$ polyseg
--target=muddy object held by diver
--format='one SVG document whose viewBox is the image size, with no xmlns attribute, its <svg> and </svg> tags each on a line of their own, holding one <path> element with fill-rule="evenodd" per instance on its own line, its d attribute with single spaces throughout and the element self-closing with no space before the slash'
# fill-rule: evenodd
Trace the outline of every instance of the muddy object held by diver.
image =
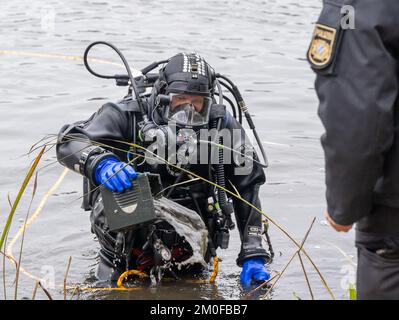
<svg viewBox="0 0 399 320">
<path fill-rule="evenodd" d="M 156 215 L 154 205 L 154 198 L 153 194 L 157 196 L 162 187 L 159 176 L 160 175 L 148 174 L 140 174 L 133 182 L 132 180 L 133 187 L 121 193 L 111 191 L 104 186 L 101 187 L 101 192 L 104 206 L 104 210 L 108 223 L 110 231 L 117 231 L 131 229 L 150 224 L 155 221 Z"/>
<path fill-rule="evenodd" d="M 207 251 L 208 243 L 208 231 L 202 219 L 198 213 L 175 202 L 164 197 L 153 199 L 157 218 L 157 221 L 162 221 L 171 226 L 178 236 L 178 238 L 183 240 L 184 243 L 190 247 L 191 254 L 187 259 L 181 260 L 176 265 L 179 269 L 184 266 L 195 264 L 199 264 L 205 267 L 206 263 L 204 259 Z M 170 245 L 170 243 L 166 243 L 165 244 Z"/>
</svg>

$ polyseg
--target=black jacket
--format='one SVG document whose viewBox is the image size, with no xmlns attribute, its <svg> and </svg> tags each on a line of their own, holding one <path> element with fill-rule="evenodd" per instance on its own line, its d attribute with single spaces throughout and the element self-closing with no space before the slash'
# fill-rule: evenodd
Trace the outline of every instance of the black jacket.
<svg viewBox="0 0 399 320">
<path fill-rule="evenodd" d="M 319 114 L 326 131 L 321 139 L 325 154 L 325 160 L 328 210 L 334 221 L 342 225 L 348 225 L 358 221 L 358 229 L 370 232 L 399 232 L 399 123 L 398 102 L 399 84 L 399 0 L 325 0 L 321 14 L 317 22 L 311 45 L 308 54 L 308 59 L 317 75 L 315 87 L 320 101 Z M 340 11 L 345 4 L 354 7 L 355 29 L 347 29 L 349 20 Z"/>
<path fill-rule="evenodd" d="M 94 169 L 98 159 L 106 155 L 102 150 L 107 150 L 117 155 L 121 161 L 127 162 L 127 153 L 129 146 L 121 142 L 132 142 L 135 134 L 138 135 L 137 123 L 140 117 L 136 101 L 125 100 L 119 103 L 107 103 L 87 120 L 64 126 L 60 131 L 57 148 L 57 158 L 61 164 L 87 177 L 93 182 Z M 244 203 L 233 199 L 234 209 L 238 228 L 242 242 L 241 251 L 237 260 L 238 265 L 242 264 L 243 259 L 258 256 L 268 258 L 267 252 L 263 249 L 260 232 L 262 228 L 261 215 Z M 242 197 L 260 208 L 258 193 L 259 186 L 265 182 L 265 177 L 262 166 L 255 162 L 251 174 L 235 176 L 234 171 L 234 165 L 225 165 L 226 181 L 230 180 L 235 186 Z M 226 129 L 240 129 L 244 135 L 243 127 L 229 114 Z M 201 165 L 191 165 L 190 170 L 202 175 L 203 171 Z M 166 176 L 161 176 L 164 186 L 171 184 Z M 94 141 L 99 144 L 103 144 L 102 148 L 95 147 L 89 140 Z"/>
</svg>

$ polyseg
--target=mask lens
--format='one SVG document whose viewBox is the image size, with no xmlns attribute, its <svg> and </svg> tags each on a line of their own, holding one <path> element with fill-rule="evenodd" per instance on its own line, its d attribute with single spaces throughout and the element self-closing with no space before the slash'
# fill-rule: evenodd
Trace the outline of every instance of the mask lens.
<svg viewBox="0 0 399 320">
<path fill-rule="evenodd" d="M 173 121 L 180 125 L 187 126 L 199 126 L 207 124 L 209 120 L 209 113 L 212 100 L 208 97 L 194 95 L 184 94 L 175 94 L 171 93 L 169 98 L 170 104 L 166 108 L 164 114 L 165 120 L 169 121 Z"/>
<path fill-rule="evenodd" d="M 173 110 L 178 107 L 184 104 L 192 104 L 197 112 L 201 112 L 204 104 L 204 97 L 200 96 L 191 95 L 185 94 L 171 94 L 170 101 L 171 101 L 170 106 L 171 110 Z"/>
</svg>

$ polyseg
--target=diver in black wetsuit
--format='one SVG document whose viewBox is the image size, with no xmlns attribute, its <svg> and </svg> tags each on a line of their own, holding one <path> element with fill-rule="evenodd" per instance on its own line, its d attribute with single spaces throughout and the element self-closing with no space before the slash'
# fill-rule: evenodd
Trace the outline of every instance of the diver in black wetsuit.
<svg viewBox="0 0 399 320">
<path fill-rule="evenodd" d="M 189 179 L 187 174 L 178 172 L 166 164 L 150 164 L 146 161 L 142 161 L 127 163 L 139 150 L 123 142 L 137 141 L 138 136 L 144 143 L 148 136 L 161 133 L 167 141 L 180 135 L 183 130 L 188 128 L 198 133 L 199 129 L 216 127 L 230 131 L 238 130 L 242 137 L 232 145 L 232 149 L 252 158 L 251 170 L 244 175 L 236 173 L 242 165 L 233 152 L 231 164 L 217 165 L 208 163 L 190 164 L 188 168 L 192 172 L 211 181 L 230 181 L 225 184 L 227 189 L 240 194 L 242 198 L 260 209 L 260 203 L 258 195 L 260 185 L 265 184 L 265 175 L 252 146 L 246 142 L 244 128 L 223 106 L 216 104 L 215 93 L 216 84 L 214 71 L 200 55 L 180 53 L 169 59 L 167 64 L 162 68 L 150 94 L 145 101 L 146 117 L 141 113 L 136 100 L 129 96 L 117 103 L 106 103 L 87 120 L 64 126 L 59 133 L 57 149 L 57 158 L 61 164 L 83 175 L 89 190 L 101 184 L 112 191 L 121 192 L 132 187 L 132 182 L 136 177 L 138 172 L 151 172 L 160 174 L 163 186 L 169 186 Z M 228 230 L 235 227 L 229 215 L 234 211 L 241 241 L 241 250 L 238 255 L 237 264 L 242 267 L 241 282 L 245 287 L 255 281 L 265 281 L 270 277 L 265 265 L 270 260 L 270 256 L 262 246 L 262 216 L 242 201 L 228 198 L 225 192 L 206 183 L 197 182 L 169 188 L 166 197 L 195 211 L 202 217 L 210 234 L 206 260 L 215 255 L 215 251 L 218 247 L 227 248 Z M 117 259 L 118 253 L 115 247 L 117 235 L 109 231 L 100 192 L 97 190 L 84 200 L 84 208 L 91 211 L 92 230 L 96 235 L 101 245 L 100 256 L 100 264 L 97 274 L 99 278 L 116 278 L 125 269 L 134 267 L 143 270 L 148 261 L 140 250 L 146 238 L 146 230 L 136 231 L 131 262 Z M 222 211 L 225 219 L 221 227 L 213 218 L 215 210 Z M 174 124 L 177 134 L 172 134 L 170 129 Z"/>
</svg>

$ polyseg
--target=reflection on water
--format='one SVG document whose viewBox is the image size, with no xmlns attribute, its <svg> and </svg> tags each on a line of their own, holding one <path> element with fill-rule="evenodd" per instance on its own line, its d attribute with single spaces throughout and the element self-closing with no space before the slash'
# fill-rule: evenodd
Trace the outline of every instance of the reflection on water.
<svg viewBox="0 0 399 320">
<path fill-rule="evenodd" d="M 290 0 L 214 1 L 90 1 L 76 0 L 66 3 L 59 0 L 33 2 L 14 0 L 0 4 L 0 50 L 76 56 L 81 56 L 85 48 L 91 41 L 104 40 L 112 42 L 122 50 L 133 67 L 140 68 L 154 61 L 167 58 L 178 52 L 197 50 L 219 72 L 228 75 L 240 86 L 267 151 L 270 164 L 267 174 L 268 182 L 261 190 L 262 208 L 298 239 L 302 239 L 313 217 L 317 216 L 318 220 L 306 244 L 306 249 L 319 267 L 338 298 L 343 298 L 345 293 L 341 286 L 342 279 L 349 275 L 339 273 L 348 262 L 344 256 L 326 241 L 332 242 L 345 251 L 353 254 L 352 235 L 336 234 L 323 224 L 324 192 L 323 154 L 318 141 L 322 129 L 316 114 L 317 103 L 313 87 L 313 76 L 304 58 L 314 23 L 321 6 L 320 0 L 294 1 Z M 22 157 L 33 143 L 47 134 L 56 133 L 63 124 L 89 117 L 105 100 L 115 101 L 125 94 L 124 88 L 115 87 L 114 82 L 94 78 L 84 69 L 81 61 L 47 57 L 5 54 L 0 56 L 0 111 L 0 146 L 2 153 L 0 160 L 0 212 L 8 212 L 7 194 L 14 198 L 30 160 L 26 156 Z M 89 216 L 80 210 L 81 178 L 70 172 L 56 193 L 47 202 L 40 216 L 27 230 L 22 265 L 33 274 L 50 279 L 57 285 L 62 283 L 69 256 L 73 257 L 68 279 L 71 284 L 90 284 L 97 261 L 97 243 L 90 232 Z M 240 298 L 239 277 L 240 269 L 234 264 L 240 245 L 238 234 L 234 231 L 229 249 L 219 253 L 222 260 L 216 285 L 189 285 L 181 283 L 168 283 L 157 289 L 146 288 L 137 293 L 82 293 L 82 298 L 116 299 L 121 298 L 137 299 L 174 298 L 228 299 Z M 273 299 L 309 299 L 309 295 L 299 262 L 295 260 L 274 290 Z M 270 230 L 277 257 L 270 269 L 281 270 L 295 250 L 291 242 L 274 227 Z M 50 165 L 39 172 L 38 189 L 32 208 L 37 207 L 43 195 L 56 180 L 63 169 L 58 165 Z M 315 296 L 319 299 L 329 297 L 310 264 L 306 263 Z M 22 224 L 30 201 L 27 195 L 21 203 L 10 233 L 11 238 Z M 31 297 L 35 282 L 23 275 L 20 281 L 20 296 Z M 117 73 L 122 71 L 115 66 L 97 65 L 100 70 Z M 56 298 L 62 298 L 62 287 L 55 287 L 51 292 Z M 55 160 L 54 149 L 46 153 L 47 164 Z M 116 61 L 116 57 L 99 50 L 98 56 Z M 6 265 L 9 271 L 13 269 L 13 265 Z"/>
</svg>

